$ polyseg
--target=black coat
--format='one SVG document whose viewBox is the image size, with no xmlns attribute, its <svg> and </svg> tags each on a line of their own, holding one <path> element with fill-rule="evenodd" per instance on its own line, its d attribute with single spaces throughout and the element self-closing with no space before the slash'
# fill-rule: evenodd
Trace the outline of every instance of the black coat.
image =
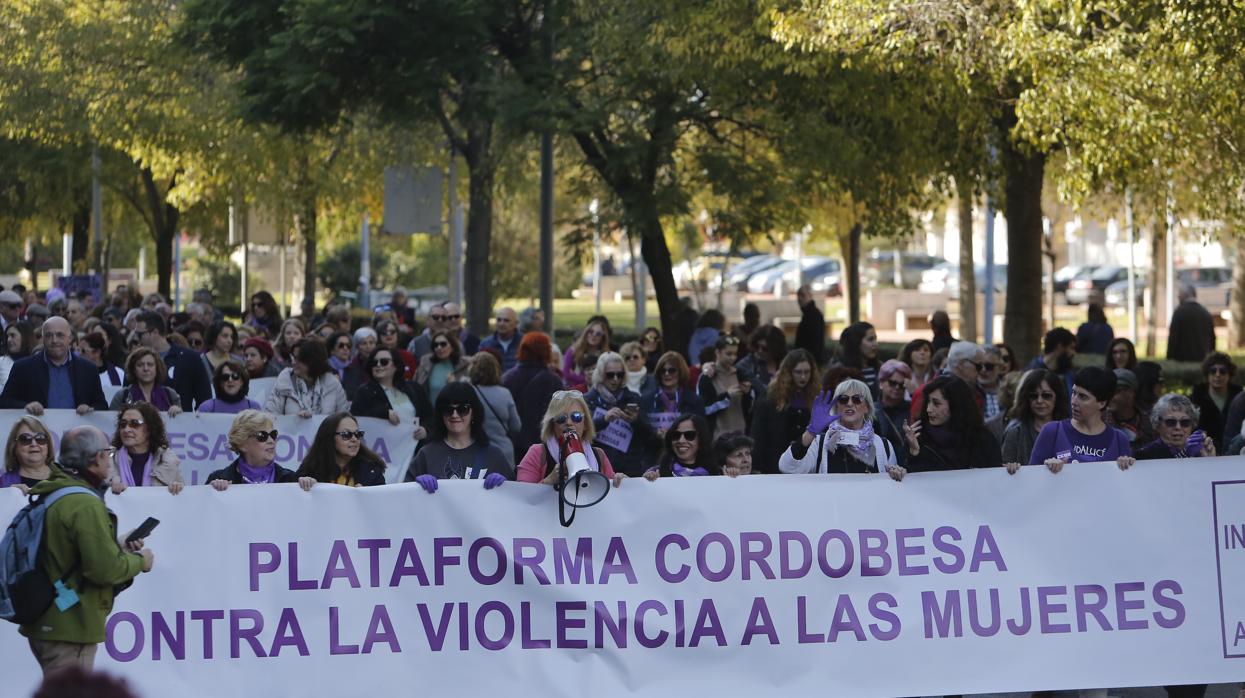
<svg viewBox="0 0 1245 698">
<path fill-rule="evenodd" d="M 343 371 L 341 382 L 347 398 L 353 401 L 358 391 L 364 384 L 368 383 L 370 379 L 365 368 L 361 363 L 358 358 L 354 358 L 346 367 Z"/>
<path fill-rule="evenodd" d="M 751 436 L 753 440 L 753 470 L 762 473 L 779 473 L 778 460 L 792 442 L 799 439 L 809 424 L 811 413 L 810 408 L 788 405 L 786 409 L 778 410 L 767 396 L 762 396 L 754 404 L 751 425 Z"/>
<path fill-rule="evenodd" d="M 562 379 L 546 366 L 538 362 L 521 362 L 503 375 L 502 384 L 512 393 L 522 425 L 517 440 L 513 443 L 515 453 L 525 453 L 527 448 L 541 441 L 542 420 L 553 395 L 564 387 Z"/>
<path fill-rule="evenodd" d="M 49 385 L 48 366 L 44 353 L 40 352 L 14 362 L 8 380 L 0 396 L 0 408 L 22 409 L 31 402 L 38 402 L 47 407 Z M 97 367 L 94 363 L 71 353 L 68 363 L 70 382 L 74 399 L 74 407 L 85 404 L 97 410 L 108 410 L 108 404 L 104 397 Z"/>
<path fill-rule="evenodd" d="M 697 392 L 705 407 L 707 417 L 711 425 L 716 428 L 717 416 L 721 410 L 717 410 L 712 414 L 708 414 L 708 409 L 727 396 L 718 392 L 714 383 L 714 379 L 702 373 L 698 379 Z M 741 396 L 741 407 L 745 422 L 745 431 L 750 430 L 754 400 L 759 390 L 758 384 L 754 381 L 753 377 L 746 369 L 742 369 L 736 365 L 736 373 L 738 382 L 742 384 L 746 382 L 750 384 L 750 390 Z"/>
<path fill-rule="evenodd" d="M 655 445 L 659 443 L 645 413 L 641 410 L 635 420 L 631 423 L 633 435 L 629 448 L 625 453 L 604 444 L 597 444 L 597 448 L 605 452 L 615 471 L 624 473 L 631 477 L 641 476 L 650 465 L 649 455 Z M 599 434 L 609 427 L 609 423 L 604 417 L 596 418 L 595 413 L 598 408 L 608 411 L 609 407 L 599 392 L 595 388 L 584 397 L 589 408 L 593 413 L 594 430 Z M 623 408 L 628 404 L 640 404 L 640 395 L 623 387 L 614 406 Z"/>
<path fill-rule="evenodd" d="M 241 458 L 239 457 L 225 468 L 213 472 L 205 479 L 205 484 L 218 480 L 225 480 L 233 484 L 246 484 L 242 477 L 239 466 Z M 297 473 L 278 464 L 274 466 L 276 471 L 274 481 L 278 483 L 286 483 L 297 482 L 299 477 Z"/>
<path fill-rule="evenodd" d="M 1170 321 L 1167 355 L 1167 360 L 1199 362 L 1215 349 L 1214 321 L 1208 310 L 1195 300 L 1189 300 L 1180 304 L 1173 313 Z"/>
<path fill-rule="evenodd" d="M 1217 453 L 1223 453 L 1225 444 L 1225 430 L 1227 419 L 1226 414 L 1230 409 L 1238 395 L 1242 393 L 1242 386 L 1232 383 L 1228 383 L 1228 395 L 1225 404 L 1225 410 L 1221 411 L 1209 394 L 1209 384 L 1201 383 L 1194 386 L 1190 395 L 1190 399 L 1200 412 L 1197 428 L 1202 430 L 1214 441 Z"/>
<path fill-rule="evenodd" d="M 382 485 L 386 484 L 385 475 L 385 464 L 366 459 L 360 453 L 346 467 L 358 486 L 366 487 Z M 329 480 L 318 480 L 324 483 L 334 483 L 336 478 Z M 299 472 L 299 476 L 312 476 L 308 473 Z"/>
<path fill-rule="evenodd" d="M 823 314 L 814 301 L 810 300 L 807 304 L 801 307 L 801 319 L 797 327 L 794 343 L 795 348 L 805 349 L 813 356 L 818 365 L 825 364 L 825 322 Z"/>
<path fill-rule="evenodd" d="M 369 381 L 358 387 L 351 405 L 351 414 L 357 417 L 372 417 L 382 419 L 387 419 L 392 406 L 382 386 L 374 381 Z M 434 417 L 433 407 L 424 388 L 412 382 L 399 380 L 395 380 L 395 388 L 405 393 L 414 406 L 418 417 L 425 428 L 430 428 Z"/>
<path fill-rule="evenodd" d="M 989 431 L 983 428 L 975 431 L 972 441 L 967 447 L 955 448 L 941 448 L 934 446 L 926 437 L 920 440 L 921 451 L 915 456 L 910 455 L 906 468 L 912 472 L 942 471 L 971 468 L 998 467 L 1002 465 L 1000 445 Z"/>
<path fill-rule="evenodd" d="M 168 354 L 164 359 L 168 373 L 167 386 L 172 388 L 180 395 L 182 410 L 189 412 L 211 399 L 213 395 L 212 381 L 201 354 L 182 347 L 171 346 Z"/>
</svg>

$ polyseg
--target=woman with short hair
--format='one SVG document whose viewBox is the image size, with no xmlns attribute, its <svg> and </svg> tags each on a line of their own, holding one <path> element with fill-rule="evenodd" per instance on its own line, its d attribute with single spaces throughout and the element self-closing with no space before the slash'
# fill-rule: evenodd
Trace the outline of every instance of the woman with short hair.
<svg viewBox="0 0 1245 698">
<path fill-rule="evenodd" d="M 0 476 L 0 487 L 17 487 L 24 495 L 29 494 L 30 488 L 42 481 L 50 478 L 55 470 L 54 442 L 51 433 L 40 419 L 29 415 L 22 415 L 14 422 L 9 435 L 5 452 L 4 471 Z"/>
<path fill-rule="evenodd" d="M 297 473 L 300 485 L 307 489 L 316 483 L 337 484 L 352 487 L 363 487 L 384 485 L 386 465 L 382 459 L 364 444 L 365 433 L 353 416 L 345 412 L 339 412 L 328 416 L 321 423 Z"/>
<path fill-rule="evenodd" d="M 263 405 L 248 397 L 250 376 L 239 361 L 231 359 L 216 367 L 212 380 L 215 397 L 203 402 L 198 408 L 198 413 L 212 413 L 235 414 L 248 409 L 263 410 Z"/>
<path fill-rule="evenodd" d="M 275 462 L 278 433 L 269 414 L 254 410 L 245 410 L 235 416 L 228 433 L 228 440 L 231 448 L 239 455 L 230 465 L 208 475 L 205 482 L 218 491 L 224 491 L 232 484 L 297 483 L 299 475 Z"/>
<path fill-rule="evenodd" d="M 749 475 L 754 474 L 753 463 L 753 440 L 740 432 L 728 432 L 717 437 L 713 445 L 713 460 L 723 475 L 734 478 L 743 475 Z"/>
<path fill-rule="evenodd" d="M 436 399 L 429 440 L 417 452 L 405 477 L 406 482 L 417 482 L 428 494 L 438 490 L 438 480 L 450 479 L 471 480 L 482 480 L 485 489 L 494 489 L 515 476 L 509 457 L 494 445 L 490 444 L 484 428 L 484 409 L 475 390 L 468 383 L 448 383 Z"/>
<path fill-rule="evenodd" d="M 672 427 L 666 431 L 662 438 L 663 449 L 657 465 L 645 471 L 644 478 L 650 481 L 663 477 L 696 477 L 722 474 L 712 452 L 712 429 L 707 419 L 701 415 L 685 413 L 677 417 Z"/>
<path fill-rule="evenodd" d="M 356 416 L 383 419 L 394 425 L 406 424 L 412 427 L 411 437 L 420 442 L 427 436 L 427 426 L 433 419 L 432 404 L 423 388 L 417 384 L 404 380 L 394 351 L 386 347 L 379 347 L 372 352 L 367 361 L 367 367 L 372 379 L 359 388 L 351 405 L 350 413 Z"/>
<path fill-rule="evenodd" d="M 349 403 L 341 384 L 327 361 L 327 353 L 321 341 L 314 338 L 305 338 L 296 345 L 293 352 L 294 364 L 282 370 L 265 400 L 265 410 L 276 415 L 297 415 L 303 418 L 310 418 L 314 415 L 326 415 L 338 412 L 348 411 Z"/>
<path fill-rule="evenodd" d="M 824 393 L 813 403 L 809 427 L 799 439 L 794 441 L 779 459 L 779 470 L 788 474 L 817 473 L 821 474 L 872 473 L 885 474 L 897 481 L 903 479 L 907 470 L 897 465 L 894 451 L 887 441 L 873 432 L 873 421 L 875 409 L 871 391 L 865 382 L 848 378 L 839 384 L 833 394 Z"/>
<path fill-rule="evenodd" d="M 1219 451 L 1223 451 L 1225 446 L 1225 429 L 1229 407 L 1238 394 L 1242 393 L 1242 387 L 1233 381 L 1237 368 L 1230 356 L 1222 352 L 1212 352 L 1203 361 L 1201 368 L 1204 381 L 1194 386 L 1190 395 L 1190 399 L 1200 412 L 1198 428 L 1206 433 Z"/>
<path fill-rule="evenodd" d="M 627 475 L 616 472 L 604 450 L 592 445 L 596 432 L 583 394 L 579 391 L 563 390 L 554 393 L 540 422 L 540 442 L 529 447 L 518 465 L 516 480 L 520 482 L 535 483 L 558 486 L 560 476 L 559 464 L 561 460 L 564 441 L 567 434 L 574 432 L 581 444 L 588 467 L 612 480 L 617 487 Z"/>
<path fill-rule="evenodd" d="M 209 372 L 214 372 L 218 366 L 231 359 L 241 359 L 234 353 L 239 344 L 236 327 L 231 322 L 224 321 L 214 323 L 208 328 L 205 339 L 206 349 L 203 354 Z"/>
<path fill-rule="evenodd" d="M 1207 433 L 1197 428 L 1200 416 L 1198 407 L 1188 397 L 1178 394 L 1166 394 L 1157 401 L 1150 415 L 1152 423 L 1158 434 L 1157 439 L 1139 448 L 1135 454 L 1137 460 L 1201 457 L 1215 457 L 1218 452 L 1214 442 Z"/>
<path fill-rule="evenodd" d="M 640 342 L 636 341 L 623 343 L 619 353 L 623 357 L 626 373 L 626 388 L 639 395 L 644 395 L 656 389 L 656 381 L 654 377 L 649 371 L 646 361 L 647 357 Z"/>
<path fill-rule="evenodd" d="M 649 445 L 655 437 L 646 417 L 640 410 L 640 396 L 627 388 L 625 384 L 626 373 L 623 357 L 613 352 L 607 352 L 600 357 L 592 375 L 593 388 L 585 396 L 595 431 L 598 435 L 597 442 L 610 458 L 615 470 L 634 477 L 642 475 L 648 465 L 647 454 Z"/>
<path fill-rule="evenodd" d="M 180 397 L 174 389 L 164 385 L 167 374 L 167 369 L 159 354 L 147 347 L 138 347 L 130 354 L 127 360 L 125 373 L 126 387 L 116 393 L 110 401 L 109 410 L 120 411 L 126 406 L 140 402 L 151 403 L 156 409 L 168 413 L 171 418 L 182 413 Z"/>
<path fill-rule="evenodd" d="M 159 413 L 151 404 L 140 402 L 128 406 L 118 413 L 115 431 L 111 442 L 115 450 L 110 458 L 108 475 L 105 481 L 110 484 L 113 494 L 119 494 L 129 487 L 142 486 L 162 486 L 175 496 L 184 488 L 184 480 L 180 467 L 180 459 L 170 448 L 164 423 Z"/>
<path fill-rule="evenodd" d="M 1071 418 L 1049 423 L 1040 431 L 1029 460 L 1029 464 L 1045 464 L 1052 473 L 1059 473 L 1067 463 L 1115 461 L 1122 471 L 1134 463 L 1128 438 L 1123 432 L 1108 425 L 1104 420 L 1105 410 L 1115 392 L 1117 382 L 1114 374 L 1097 365 L 1079 369 L 1074 377 L 1071 398 Z"/>
</svg>

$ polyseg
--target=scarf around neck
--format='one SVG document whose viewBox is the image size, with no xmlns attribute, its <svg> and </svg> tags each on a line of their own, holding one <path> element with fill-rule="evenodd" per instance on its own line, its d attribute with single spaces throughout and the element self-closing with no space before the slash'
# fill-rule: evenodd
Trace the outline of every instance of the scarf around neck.
<svg viewBox="0 0 1245 698">
<path fill-rule="evenodd" d="M 275 460 L 266 466 L 258 467 L 252 466 L 246 461 L 244 457 L 240 457 L 238 463 L 239 471 L 245 484 L 263 484 L 275 482 L 276 470 L 276 465 Z"/>
<path fill-rule="evenodd" d="M 153 463 L 156 459 L 154 451 L 148 451 L 146 462 L 143 467 L 141 482 L 136 482 L 133 475 L 132 457 L 124 446 L 116 450 L 116 462 L 118 471 L 122 480 L 128 487 L 141 486 L 150 486 L 152 473 Z"/>
<path fill-rule="evenodd" d="M 858 434 L 858 443 L 854 445 L 847 445 L 846 447 L 853 457 L 870 467 L 876 467 L 876 454 L 873 443 L 875 434 L 871 421 L 865 421 L 861 428 L 855 430 L 845 427 L 840 419 L 831 423 L 826 433 L 828 439 L 834 432 L 853 433 Z"/>
</svg>

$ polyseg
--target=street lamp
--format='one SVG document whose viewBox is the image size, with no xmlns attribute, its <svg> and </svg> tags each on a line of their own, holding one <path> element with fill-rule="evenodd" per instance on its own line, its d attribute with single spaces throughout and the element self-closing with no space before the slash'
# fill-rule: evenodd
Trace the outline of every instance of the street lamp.
<svg viewBox="0 0 1245 698">
<path fill-rule="evenodd" d="M 601 272 L 600 249 L 599 204 L 599 200 L 595 198 L 589 203 L 589 211 L 592 217 L 593 231 L 593 257 L 594 261 L 593 274 L 593 285 L 596 315 L 601 315 L 601 287 L 600 282 Z"/>
</svg>

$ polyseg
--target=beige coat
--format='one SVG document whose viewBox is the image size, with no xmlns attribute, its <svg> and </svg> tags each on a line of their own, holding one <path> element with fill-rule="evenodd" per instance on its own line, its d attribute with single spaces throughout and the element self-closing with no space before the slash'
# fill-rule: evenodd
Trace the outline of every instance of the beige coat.
<svg viewBox="0 0 1245 698">
<path fill-rule="evenodd" d="M 168 448 L 161 448 L 154 451 L 151 471 L 152 477 L 152 486 L 166 486 L 176 483 L 185 483 L 180 468 L 180 458 Z M 117 455 L 114 453 L 110 460 L 107 480 L 108 484 L 122 481 L 117 462 Z"/>
</svg>

